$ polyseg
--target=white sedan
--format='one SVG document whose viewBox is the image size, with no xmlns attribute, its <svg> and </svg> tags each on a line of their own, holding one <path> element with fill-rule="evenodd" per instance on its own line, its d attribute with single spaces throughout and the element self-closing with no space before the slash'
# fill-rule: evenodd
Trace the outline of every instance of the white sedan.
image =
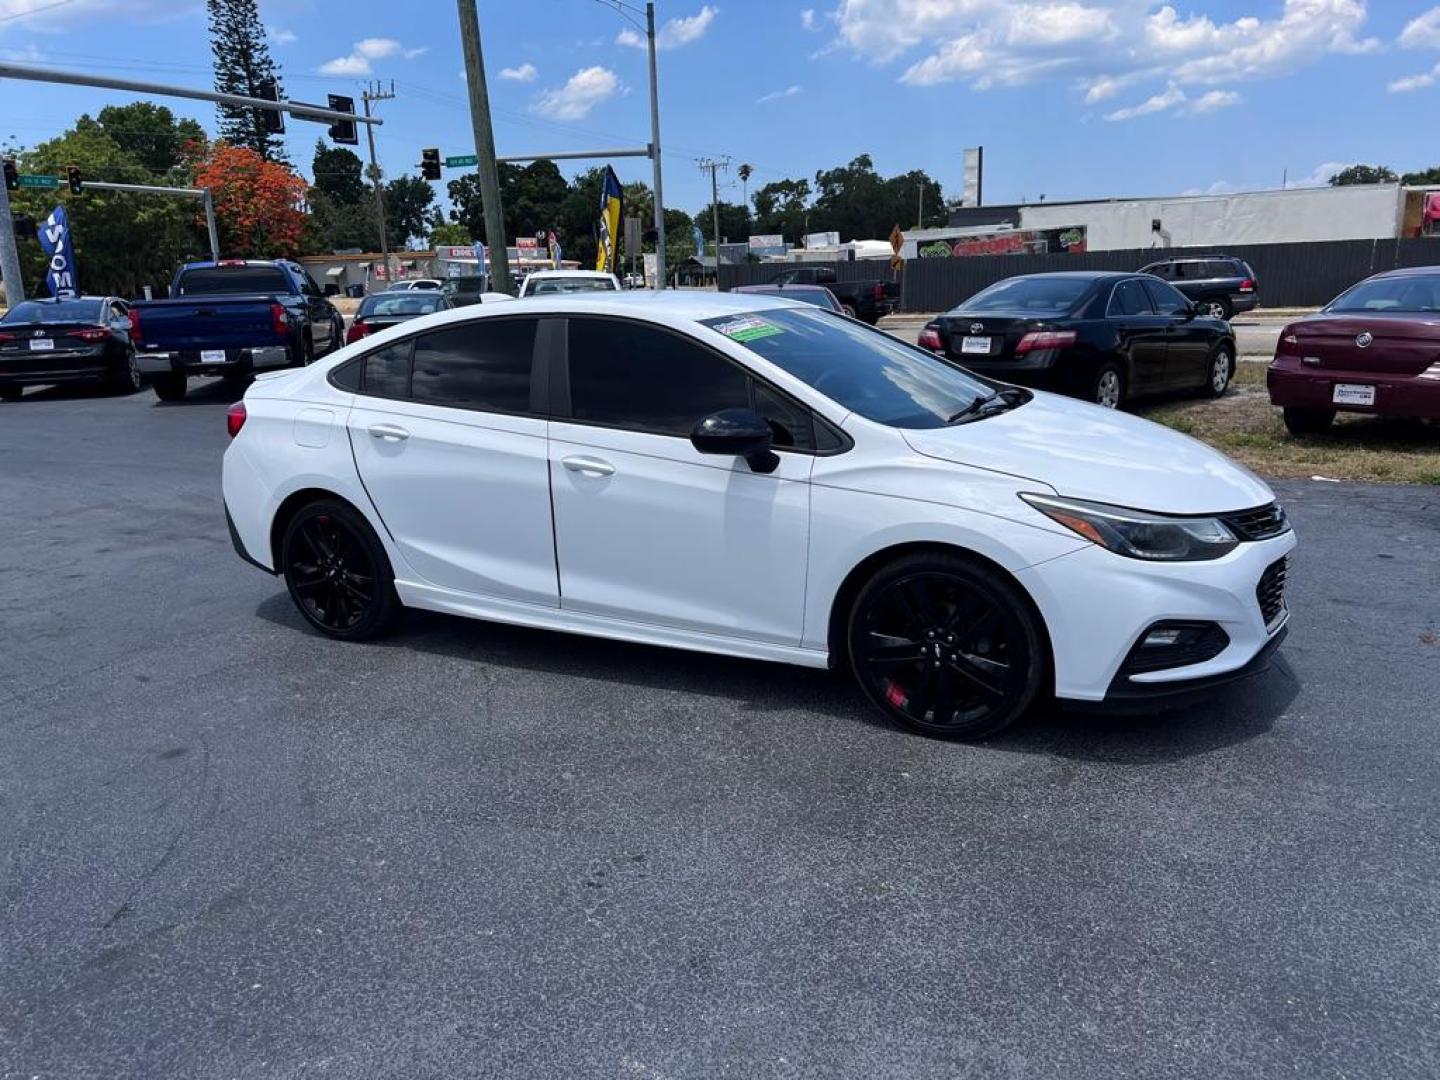
<svg viewBox="0 0 1440 1080">
<path fill-rule="evenodd" d="M 317 630 L 340 639 L 370 638 L 391 627 L 404 605 L 521 625 L 809 666 L 849 665 L 868 699 L 900 724 L 931 734 L 973 738 L 999 731 L 1045 694 L 1087 703 L 1150 704 L 1261 670 L 1288 628 L 1283 583 L 1294 536 L 1265 483 L 1202 444 L 1132 416 L 1057 396 L 983 381 L 928 352 L 808 304 L 738 294 L 617 292 L 465 308 L 429 315 L 376 334 L 302 369 L 260 376 L 230 414 L 222 493 L 239 555 L 284 580 L 299 611 Z"/>
<path fill-rule="evenodd" d="M 581 270 L 544 270 L 528 273 L 518 293 L 521 298 L 564 293 L 597 292 L 619 291 L 621 287 L 618 279 L 613 273 Z"/>
</svg>

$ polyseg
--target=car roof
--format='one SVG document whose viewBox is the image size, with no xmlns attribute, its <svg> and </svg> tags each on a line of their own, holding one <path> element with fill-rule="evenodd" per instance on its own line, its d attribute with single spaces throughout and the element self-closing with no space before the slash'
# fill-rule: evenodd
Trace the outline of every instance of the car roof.
<svg viewBox="0 0 1440 1080">
<path fill-rule="evenodd" d="M 607 271 L 584 270 L 578 269 L 552 269 L 530 271 L 528 278 L 552 277 L 593 278 L 603 278 L 607 279 L 615 275 Z"/>
<path fill-rule="evenodd" d="M 480 317 L 558 314 L 593 314 L 627 316 L 667 324 L 693 323 L 712 318 L 784 308 L 814 310 L 810 304 L 773 295 L 723 293 L 695 290 L 668 290 L 660 292 L 633 291 L 544 294 L 526 298 L 523 303 L 470 305 L 424 316 L 428 326 L 436 327 Z"/>
<path fill-rule="evenodd" d="M 732 291 L 762 293 L 780 295 L 784 293 L 830 291 L 825 285 L 810 283 L 795 283 L 785 284 L 767 283 L 741 286 L 735 286 Z"/>
<path fill-rule="evenodd" d="M 1098 281 L 1113 280 L 1138 276 L 1137 272 L 1130 271 L 1084 270 L 1073 270 L 1014 275 L 1010 280 L 1022 278 L 1068 279 Z"/>
<path fill-rule="evenodd" d="M 1371 279 L 1435 275 L 1440 275 L 1440 266 L 1418 266 L 1397 268 L 1373 275 Z"/>
</svg>

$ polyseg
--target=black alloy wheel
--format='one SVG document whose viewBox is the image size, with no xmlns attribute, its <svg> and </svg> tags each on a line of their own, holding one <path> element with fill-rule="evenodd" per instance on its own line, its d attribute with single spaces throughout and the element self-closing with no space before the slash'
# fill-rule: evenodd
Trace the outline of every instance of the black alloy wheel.
<svg viewBox="0 0 1440 1080">
<path fill-rule="evenodd" d="M 125 352 L 122 365 L 118 367 L 109 380 L 109 387 L 115 394 L 130 394 L 138 391 L 141 387 L 143 379 L 138 360 L 138 356 L 133 348 L 129 348 Z"/>
<path fill-rule="evenodd" d="M 335 501 L 321 501 L 304 506 L 287 524 L 281 544 L 281 564 L 291 599 L 310 624 L 330 636 L 347 640 L 360 640 L 378 635 L 391 625 L 402 607 L 394 590 L 393 576 L 382 545 L 365 519 L 348 505 Z"/>
<path fill-rule="evenodd" d="M 849 623 L 849 649 L 852 666 L 866 696 L 899 725 L 924 734 L 946 738 L 971 739 L 993 735 L 1015 722 L 1033 702 L 1043 683 L 1045 652 L 1033 615 L 1015 588 L 994 573 L 965 559 L 942 555 L 922 555 L 899 560 L 873 578 L 858 595 Z"/>
</svg>

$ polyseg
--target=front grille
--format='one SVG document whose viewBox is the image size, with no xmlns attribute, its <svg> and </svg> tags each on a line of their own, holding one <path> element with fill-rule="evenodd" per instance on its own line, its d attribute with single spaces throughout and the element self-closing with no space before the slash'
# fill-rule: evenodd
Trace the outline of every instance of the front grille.
<svg viewBox="0 0 1440 1080">
<path fill-rule="evenodd" d="M 1221 520 L 1232 530 L 1239 539 L 1246 541 L 1257 541 L 1272 538 L 1288 531 L 1290 527 L 1285 513 L 1278 503 L 1272 503 L 1262 507 L 1220 516 Z"/>
<path fill-rule="evenodd" d="M 1270 628 L 1286 610 L 1284 594 L 1288 565 L 1288 557 L 1282 557 L 1266 569 L 1256 588 L 1256 596 L 1266 627 Z"/>
</svg>

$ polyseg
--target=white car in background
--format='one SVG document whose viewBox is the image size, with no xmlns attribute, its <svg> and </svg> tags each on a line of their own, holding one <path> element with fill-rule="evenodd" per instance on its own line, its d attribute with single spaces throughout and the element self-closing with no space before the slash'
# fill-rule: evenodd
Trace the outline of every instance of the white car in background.
<svg viewBox="0 0 1440 1080">
<path fill-rule="evenodd" d="M 923 349 L 811 305 L 761 295 L 615 292 L 466 307 L 413 319 L 301 369 L 260 377 L 230 412 L 222 490 L 233 541 L 243 559 L 284 578 L 294 603 L 313 628 L 339 639 L 371 638 L 392 626 L 404 605 L 534 627 L 815 667 L 850 666 L 867 698 L 899 724 L 933 735 L 980 738 L 1006 727 L 1046 695 L 1083 702 L 1147 707 L 1261 670 L 1288 629 L 1283 585 L 1294 535 L 1264 482 L 1201 443 L 1139 418 L 1042 392 L 984 382 Z"/>
<path fill-rule="evenodd" d="M 535 296 L 568 293 L 621 291 L 621 284 L 613 273 L 579 270 L 532 271 L 525 279 L 520 288 L 519 297 L 523 298 Z"/>
<path fill-rule="evenodd" d="M 443 282 L 437 279 L 425 279 L 409 279 L 395 282 L 384 291 L 419 291 L 442 290 Z"/>
</svg>

